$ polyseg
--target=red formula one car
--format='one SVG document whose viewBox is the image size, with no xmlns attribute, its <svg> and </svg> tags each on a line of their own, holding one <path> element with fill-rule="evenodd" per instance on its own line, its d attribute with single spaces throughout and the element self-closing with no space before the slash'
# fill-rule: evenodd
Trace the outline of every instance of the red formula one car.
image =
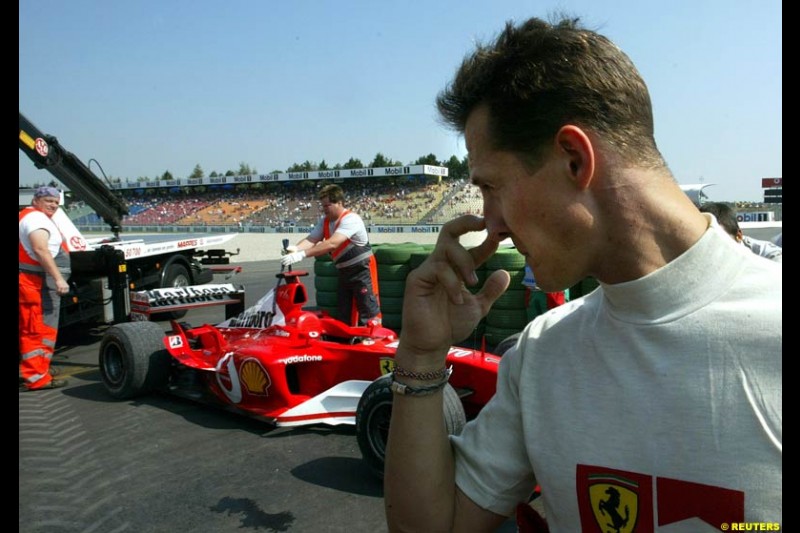
<svg viewBox="0 0 800 533">
<path fill-rule="evenodd" d="M 365 460 L 376 474 L 382 475 L 392 396 L 388 374 L 394 367 L 393 357 L 398 343 L 396 332 L 378 325 L 351 327 L 322 312 L 302 309 L 308 299 L 305 285 L 299 280 L 308 272 L 291 271 L 278 273 L 278 285 L 253 307 L 220 325 L 204 325 L 192 328 L 173 321 L 171 331 L 166 333 L 154 322 L 132 322 L 115 325 L 106 332 L 101 343 L 99 358 L 102 380 L 110 396 L 122 399 L 133 397 L 158 389 L 193 398 L 209 398 L 236 411 L 258 417 L 278 426 L 355 424 L 358 443 Z M 445 391 L 445 416 L 450 433 L 459 432 L 467 418 L 475 415 L 494 394 L 499 357 L 479 350 L 453 347 L 447 355 L 447 363 L 454 369 Z"/>
</svg>

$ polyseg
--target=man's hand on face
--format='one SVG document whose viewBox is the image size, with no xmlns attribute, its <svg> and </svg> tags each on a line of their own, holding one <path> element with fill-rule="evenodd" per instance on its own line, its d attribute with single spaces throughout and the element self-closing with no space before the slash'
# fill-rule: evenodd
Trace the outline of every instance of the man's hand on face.
<svg viewBox="0 0 800 533">
<path fill-rule="evenodd" d="M 420 355 L 446 352 L 451 345 L 466 338 L 510 284 L 510 276 L 506 271 L 498 270 L 491 275 L 477 294 L 473 294 L 466 288 L 477 283 L 475 269 L 496 251 L 499 243 L 490 237 L 474 248 L 467 250 L 459 242 L 460 236 L 473 231 L 480 231 L 485 228 L 483 218 L 467 215 L 453 220 L 444 225 L 439 235 L 435 249 L 424 263 L 409 274 L 406 283 L 403 308 L 403 324 L 401 332 L 401 344 L 405 351 Z"/>
</svg>

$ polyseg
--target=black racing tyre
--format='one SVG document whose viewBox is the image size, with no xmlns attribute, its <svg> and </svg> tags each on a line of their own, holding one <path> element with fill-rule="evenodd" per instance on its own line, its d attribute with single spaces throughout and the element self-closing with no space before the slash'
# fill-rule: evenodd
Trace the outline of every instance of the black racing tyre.
<svg viewBox="0 0 800 533">
<path fill-rule="evenodd" d="M 507 337 L 496 346 L 493 353 L 500 356 L 504 355 L 506 351 L 507 351 L 515 346 L 522 332 L 518 332 Z"/>
<path fill-rule="evenodd" d="M 168 382 L 171 358 L 163 343 L 164 332 L 160 326 L 153 322 L 142 321 L 117 324 L 108 329 L 101 340 L 99 355 L 99 368 L 102 381 L 108 393 L 113 397 L 119 399 L 129 399 L 166 386 Z"/>
<path fill-rule="evenodd" d="M 191 278 L 188 270 L 183 264 L 177 263 L 172 263 L 167 267 L 162 280 L 161 288 L 185 287 L 191 285 Z M 182 318 L 187 314 L 186 310 L 154 314 L 153 320 L 176 320 Z"/>
<path fill-rule="evenodd" d="M 359 401 L 356 414 L 356 431 L 357 441 L 363 458 L 373 473 L 379 478 L 383 478 L 386 449 L 393 398 L 393 394 L 390 388 L 391 376 L 385 375 L 372 382 L 363 393 Z M 465 411 L 456 391 L 451 385 L 446 384 L 444 388 L 444 417 L 448 434 L 455 435 L 459 434 L 466 423 Z"/>
</svg>

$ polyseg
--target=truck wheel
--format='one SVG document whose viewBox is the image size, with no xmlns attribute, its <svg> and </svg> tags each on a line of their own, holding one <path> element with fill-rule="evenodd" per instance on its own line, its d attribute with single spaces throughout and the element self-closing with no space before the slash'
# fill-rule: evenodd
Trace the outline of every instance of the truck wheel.
<svg viewBox="0 0 800 533">
<path fill-rule="evenodd" d="M 167 385 L 171 362 L 171 357 L 163 345 L 164 332 L 158 324 L 151 322 L 130 322 L 116 325 L 108 329 L 101 340 L 99 356 L 99 367 L 102 381 L 108 393 L 113 397 L 119 399 L 129 399 Z"/>
<path fill-rule="evenodd" d="M 387 375 L 373 381 L 362 394 L 357 407 L 356 418 L 356 431 L 357 441 L 363 458 L 373 473 L 379 478 L 383 478 L 385 457 L 392 406 L 393 394 L 390 388 L 391 376 Z M 444 388 L 444 415 L 446 427 L 448 434 L 455 435 L 460 433 L 466 423 L 466 416 L 463 406 L 457 393 L 451 385 L 447 384 Z"/>
<path fill-rule="evenodd" d="M 166 288 L 183 287 L 191 285 L 191 280 L 188 269 L 183 265 L 178 263 L 173 263 L 167 267 L 162 284 L 162 288 Z M 154 320 L 176 320 L 184 317 L 188 312 L 184 310 L 182 311 L 174 311 L 163 313 L 154 314 Z"/>
</svg>

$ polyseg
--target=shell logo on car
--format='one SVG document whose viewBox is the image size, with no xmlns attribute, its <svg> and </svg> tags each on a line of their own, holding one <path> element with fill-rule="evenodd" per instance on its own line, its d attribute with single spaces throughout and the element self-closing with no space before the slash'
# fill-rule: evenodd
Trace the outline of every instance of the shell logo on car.
<svg viewBox="0 0 800 533">
<path fill-rule="evenodd" d="M 242 364 L 239 370 L 241 381 L 249 393 L 255 395 L 268 396 L 268 390 L 271 384 L 271 381 L 267 373 L 256 359 L 247 359 Z"/>
</svg>

